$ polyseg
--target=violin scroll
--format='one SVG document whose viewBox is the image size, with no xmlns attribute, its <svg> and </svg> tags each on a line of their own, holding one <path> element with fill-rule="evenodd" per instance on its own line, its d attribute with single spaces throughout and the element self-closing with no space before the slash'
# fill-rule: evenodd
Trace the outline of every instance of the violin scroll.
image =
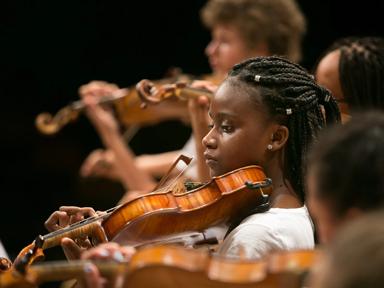
<svg viewBox="0 0 384 288">
<path fill-rule="evenodd" d="M 66 106 L 60 110 L 53 116 L 49 113 L 45 112 L 41 113 L 36 117 L 35 124 L 38 130 L 44 134 L 51 135 L 56 133 L 64 126 L 68 123 L 77 119 L 79 112 L 72 109 L 71 110 L 71 106 Z"/>
<path fill-rule="evenodd" d="M 146 107 L 148 103 L 149 104 L 157 104 L 167 99 L 172 98 L 177 98 L 181 100 L 186 100 L 190 98 L 196 98 L 202 95 L 209 97 L 212 97 L 212 92 L 206 89 L 196 88 L 189 86 L 186 81 L 178 81 L 172 84 L 155 85 L 154 83 L 146 79 L 144 79 L 137 83 L 136 88 L 138 94 L 142 102 L 142 107 Z"/>
<path fill-rule="evenodd" d="M 0 273 L 8 270 L 11 268 L 12 264 L 10 260 L 6 258 L 2 257 L 0 257 Z"/>
<path fill-rule="evenodd" d="M 144 79 L 137 83 L 136 88 L 139 96 L 142 101 L 142 107 L 146 107 L 147 103 L 156 104 L 170 97 L 177 97 L 180 95 L 181 89 L 186 87 L 187 83 L 183 81 L 179 81 L 172 84 L 166 84 L 157 86 L 156 87 L 154 83 L 147 79 Z"/>
</svg>

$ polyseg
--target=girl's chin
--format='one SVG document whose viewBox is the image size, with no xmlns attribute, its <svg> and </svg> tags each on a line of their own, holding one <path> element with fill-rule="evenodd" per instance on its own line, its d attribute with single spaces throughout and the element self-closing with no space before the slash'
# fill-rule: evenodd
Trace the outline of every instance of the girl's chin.
<svg viewBox="0 0 384 288">
<path fill-rule="evenodd" d="M 227 172 L 225 172 L 220 169 L 214 169 L 210 168 L 210 174 L 211 178 L 214 177 L 218 177 L 223 175 Z"/>
</svg>

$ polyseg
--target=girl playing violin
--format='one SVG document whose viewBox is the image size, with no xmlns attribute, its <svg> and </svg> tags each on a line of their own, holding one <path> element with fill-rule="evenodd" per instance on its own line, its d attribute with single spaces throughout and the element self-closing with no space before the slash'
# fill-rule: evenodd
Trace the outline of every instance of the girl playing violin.
<svg viewBox="0 0 384 288">
<path fill-rule="evenodd" d="M 212 38 L 205 50 L 210 65 L 212 69 L 212 73 L 215 84 L 220 83 L 224 78 L 233 65 L 245 59 L 256 56 L 275 55 L 282 55 L 295 62 L 299 61 L 301 57 L 301 41 L 305 31 L 305 18 L 297 4 L 294 0 L 272 0 L 268 1 L 250 0 L 209 0 L 201 10 L 201 18 L 203 23 L 211 32 Z M 93 176 L 110 177 L 121 180 L 127 190 L 139 190 L 150 191 L 149 187 L 154 187 L 155 183 L 154 177 L 160 177 L 180 154 L 184 154 L 195 157 L 201 150 L 199 144 L 206 131 L 197 137 L 196 147 L 192 136 L 181 151 L 173 151 L 152 155 L 141 155 L 132 159 L 128 162 L 129 156 L 133 156 L 132 151 L 123 151 L 116 141 L 117 150 L 107 138 L 118 138 L 110 135 L 113 131 L 103 135 L 101 131 L 97 128 L 100 135 L 103 139 L 107 150 L 95 150 L 84 162 L 81 169 L 81 174 L 86 177 Z M 103 82 L 92 82 L 80 88 L 80 96 L 85 97 L 92 96 L 96 97 L 108 94 L 117 89 L 116 85 Z M 209 179 L 207 168 L 193 160 L 186 173 L 188 178 L 195 181 L 205 181 Z M 147 174 L 139 177 L 143 179 L 139 184 L 126 174 L 125 170 L 131 171 L 130 176 L 134 173 Z M 213 90 L 218 87 L 204 83 L 205 87 Z M 133 193 L 126 195 L 131 198 Z M 122 157 L 127 161 L 121 161 Z"/>
<path fill-rule="evenodd" d="M 336 103 L 327 90 L 317 85 L 312 77 L 300 66 L 282 58 L 269 56 L 252 58 L 234 66 L 226 79 L 220 86 L 210 103 L 209 114 L 211 119 L 210 130 L 202 141 L 205 148 L 204 155 L 212 177 L 249 165 L 260 165 L 271 179 L 274 187 L 270 202 L 270 209 L 266 212 L 252 214 L 242 220 L 240 224 L 229 232 L 217 250 L 222 255 L 255 259 L 261 258 L 273 250 L 305 249 L 314 247 L 314 239 L 312 222 L 305 206 L 304 181 L 306 154 L 310 144 L 317 138 L 318 132 L 328 124 L 340 121 L 340 115 Z M 123 258 L 129 254 L 126 247 L 121 247 L 115 243 L 107 243 L 83 253 L 81 258 Z M 83 208 L 63 207 L 49 217 L 46 223 L 47 230 L 54 230 L 61 226 L 60 223 L 69 223 L 72 217 L 80 218 Z M 73 255 L 80 255 L 80 248 L 69 238 L 62 240 L 63 249 Z M 93 267 L 88 274 L 95 276 Z"/>
<path fill-rule="evenodd" d="M 337 40 L 326 50 L 316 65 L 315 73 L 316 81 L 321 85 L 329 89 L 337 101 L 341 112 L 343 122 L 349 119 L 351 115 L 368 109 L 384 109 L 384 89 L 382 82 L 384 71 L 384 64 L 382 60 L 384 57 L 384 38 L 378 37 L 345 37 Z"/>
</svg>

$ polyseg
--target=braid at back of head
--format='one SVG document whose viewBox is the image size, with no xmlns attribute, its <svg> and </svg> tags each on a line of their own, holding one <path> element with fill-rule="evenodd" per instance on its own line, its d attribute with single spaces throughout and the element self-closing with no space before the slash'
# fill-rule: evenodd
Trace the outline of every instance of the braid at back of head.
<svg viewBox="0 0 384 288">
<path fill-rule="evenodd" d="M 369 108 L 380 109 L 384 110 L 384 39 L 379 37 L 364 37 L 360 38 L 352 37 L 348 37 L 335 42 L 328 51 L 340 50 L 340 60 L 339 69 L 341 86 L 344 96 L 352 111 L 357 111 Z"/>
<path fill-rule="evenodd" d="M 317 137 L 318 131 L 322 129 L 326 124 L 340 121 L 340 115 L 336 101 L 331 96 L 328 90 L 321 87 L 316 84 L 312 75 L 308 74 L 306 70 L 300 66 L 280 57 L 272 56 L 274 57 L 258 57 L 249 59 L 234 66 L 228 77 L 233 80 L 242 82 L 246 85 L 257 89 L 262 99 L 262 103 L 267 106 L 269 113 L 275 120 L 281 124 L 286 125 L 289 130 L 289 136 L 283 160 L 284 178 L 288 180 L 300 197 L 304 202 L 304 181 L 306 157 L 310 146 Z M 322 111 L 321 105 L 323 105 L 325 111 Z"/>
</svg>

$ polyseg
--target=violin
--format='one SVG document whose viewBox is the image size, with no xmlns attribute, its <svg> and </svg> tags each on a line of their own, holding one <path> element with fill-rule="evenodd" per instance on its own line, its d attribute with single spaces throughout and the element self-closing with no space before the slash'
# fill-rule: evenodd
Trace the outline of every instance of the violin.
<svg viewBox="0 0 384 288">
<path fill-rule="evenodd" d="M 0 257 L 0 273 L 4 271 L 6 271 L 11 268 L 12 264 L 10 260 L 4 257 Z"/>
<path fill-rule="evenodd" d="M 299 250 L 274 252 L 259 260 L 247 260 L 230 258 L 210 253 L 206 250 L 193 249 L 172 245 L 154 245 L 140 248 L 132 257 L 129 262 L 97 261 L 92 262 L 97 266 L 102 276 L 107 277 L 124 275 L 124 287 L 165 287 L 174 288 L 182 283 L 183 287 L 268 287 L 301 288 L 306 274 L 318 261 L 320 254 L 320 250 Z M 85 265 L 91 261 L 83 260 L 81 261 L 56 261 L 32 265 L 23 273 L 16 272 L 12 274 L 8 272 L 0 274 L 0 286 L 5 288 L 18 287 L 23 283 L 29 287 L 49 281 L 62 281 L 82 277 Z"/>
<path fill-rule="evenodd" d="M 177 242 L 181 239 L 193 239 L 194 243 L 202 243 L 211 241 L 204 232 L 211 227 L 222 224 L 227 225 L 236 220 L 241 214 L 261 206 L 268 206 L 268 199 L 272 192 L 272 180 L 267 178 L 260 166 L 251 165 L 227 173 L 218 177 L 214 177 L 208 182 L 194 189 L 180 193 L 176 193 L 168 187 L 161 191 L 156 191 L 137 198 L 119 206 L 108 210 L 103 215 L 88 218 L 64 228 L 36 238 L 34 242 L 23 249 L 15 259 L 14 266 L 25 267 L 44 257 L 43 250 L 58 245 L 63 237 L 68 237 L 74 239 L 87 236 L 91 238 L 93 244 L 112 241 L 125 245 L 130 245 L 136 247 L 153 243 Z"/>
<path fill-rule="evenodd" d="M 202 95 L 206 96 L 211 98 L 213 93 L 205 89 L 190 87 L 187 82 L 183 81 L 179 81 L 175 83 L 171 84 L 166 84 L 161 86 L 157 86 L 149 80 L 144 79 L 139 82 L 136 85 L 137 92 L 143 103 L 142 107 L 147 107 L 147 104 L 157 104 L 165 100 L 174 98 L 182 100 L 187 100 L 191 98 L 196 98 Z"/>
<path fill-rule="evenodd" d="M 113 104 L 118 119 L 123 125 L 127 127 L 131 125 L 149 125 L 157 123 L 161 121 L 178 119 L 188 123 L 188 111 L 185 101 L 178 101 L 177 97 L 169 97 L 172 95 L 178 95 L 185 99 L 193 95 L 194 97 L 199 90 L 203 95 L 212 93 L 202 89 L 191 88 L 187 85 L 193 80 L 189 75 L 182 74 L 173 77 L 151 82 L 149 80 L 141 81 L 136 85 L 136 88 L 126 88 L 120 89 L 109 95 L 100 98 L 97 104 Z M 78 100 L 73 102 L 59 110 L 55 115 L 45 112 L 41 113 L 36 117 L 35 122 L 36 127 L 41 133 L 49 135 L 56 133 L 65 125 L 76 120 L 85 107 L 83 100 Z M 147 109 L 141 109 L 147 106 L 146 104 L 159 98 L 168 98 L 173 99 L 155 107 L 147 107 Z M 218 82 L 213 76 L 207 75 L 202 78 L 212 81 Z M 150 94 L 154 87 L 158 88 L 155 97 Z M 160 93 L 166 93 L 161 97 Z"/>
</svg>

